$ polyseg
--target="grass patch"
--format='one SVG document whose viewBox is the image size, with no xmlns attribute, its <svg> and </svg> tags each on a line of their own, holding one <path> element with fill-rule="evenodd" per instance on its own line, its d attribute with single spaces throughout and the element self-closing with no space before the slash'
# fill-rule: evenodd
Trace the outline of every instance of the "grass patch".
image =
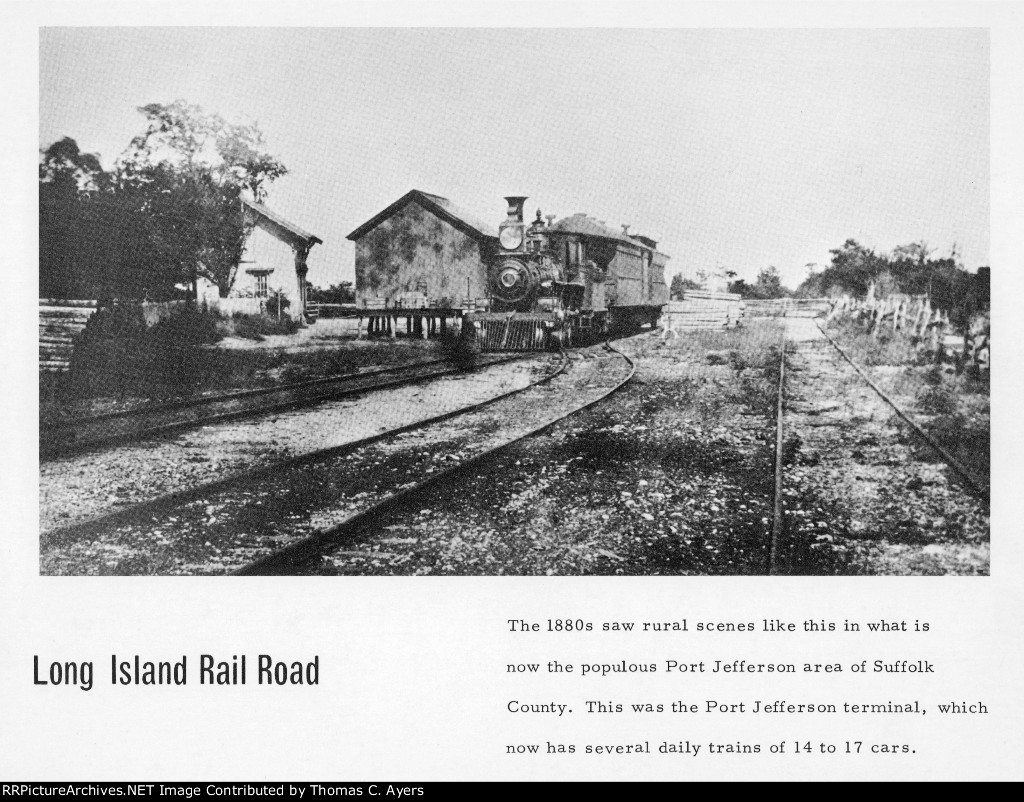
<svg viewBox="0 0 1024 802">
<path fill-rule="evenodd" d="M 729 364 L 736 371 L 765 368 L 778 361 L 778 350 L 782 342 L 784 329 L 783 324 L 771 319 L 756 319 L 746 325 L 730 329 L 695 330 L 691 332 L 685 332 L 664 341 L 664 348 L 679 355 L 710 364 Z"/>
<path fill-rule="evenodd" d="M 149 402 L 195 397 L 206 393 L 258 388 L 359 371 L 364 368 L 435 358 L 440 354 L 435 344 L 418 341 L 339 341 L 336 347 L 289 353 L 275 348 L 220 348 L 215 345 L 224 335 L 259 340 L 269 335 L 294 333 L 299 328 L 294 321 L 265 316 L 225 318 L 191 306 L 147 329 L 138 311 L 126 305 L 94 314 L 75 348 L 67 374 L 40 374 L 40 421 L 43 426 L 70 415 Z"/>
<path fill-rule="evenodd" d="M 937 442 L 978 478 L 988 482 L 990 474 L 990 391 L 988 374 L 968 371 L 958 372 L 955 365 L 934 363 L 934 354 L 916 349 L 914 338 L 883 330 L 876 341 L 854 320 L 841 320 L 833 328 L 833 335 L 855 362 L 867 368 L 873 379 Z M 913 448 L 917 459 L 932 462 L 942 460 L 937 453 L 906 427 L 900 427 L 902 441 Z M 888 365 L 900 370 L 885 370 Z"/>
<path fill-rule="evenodd" d="M 933 355 L 926 351 L 919 350 L 916 338 L 884 328 L 880 329 L 877 337 L 872 336 L 859 322 L 848 318 L 842 318 L 829 324 L 829 334 L 840 343 L 851 359 L 863 366 L 894 365 L 906 365 L 921 366 L 930 364 L 934 359 Z"/>
<path fill-rule="evenodd" d="M 936 416 L 922 427 L 932 439 L 949 453 L 974 476 L 986 483 L 990 480 L 990 458 L 991 438 L 988 418 L 970 417 L 958 412 Z M 914 449 L 916 458 L 929 462 L 943 461 L 941 456 L 906 426 L 901 426 L 901 440 Z"/>
<path fill-rule="evenodd" d="M 289 317 L 276 318 L 268 315 L 248 316 L 237 314 L 231 318 L 220 320 L 217 325 L 217 333 L 223 337 L 231 336 L 258 341 L 262 341 L 266 336 L 281 335 L 291 335 L 298 331 L 300 327 L 298 322 Z"/>
</svg>

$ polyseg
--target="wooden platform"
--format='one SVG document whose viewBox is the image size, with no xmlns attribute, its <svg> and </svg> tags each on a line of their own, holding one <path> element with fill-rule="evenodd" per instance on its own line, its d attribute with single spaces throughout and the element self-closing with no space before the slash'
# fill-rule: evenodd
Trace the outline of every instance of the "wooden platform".
<svg viewBox="0 0 1024 802">
<path fill-rule="evenodd" d="M 380 336 L 395 337 L 402 336 L 426 339 L 446 334 L 450 326 L 459 326 L 467 310 L 460 308 L 405 308 L 401 307 L 381 308 L 368 308 L 364 307 L 346 311 L 344 316 L 357 318 L 359 322 L 357 338 Z"/>
</svg>

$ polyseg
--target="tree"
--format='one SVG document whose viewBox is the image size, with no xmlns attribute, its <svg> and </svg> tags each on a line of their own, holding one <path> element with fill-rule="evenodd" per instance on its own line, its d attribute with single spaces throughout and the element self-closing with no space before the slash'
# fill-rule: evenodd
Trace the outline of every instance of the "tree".
<svg viewBox="0 0 1024 802">
<path fill-rule="evenodd" d="M 107 268 L 106 252 L 105 219 L 109 217 L 108 193 L 112 177 L 104 171 L 97 155 L 81 152 L 74 139 L 65 137 L 42 151 L 39 167 L 39 255 L 40 297 L 95 298 L 100 294 Z"/>
<path fill-rule="evenodd" d="M 922 241 L 921 242 L 913 243 L 907 245 L 897 246 L 892 253 L 891 260 L 897 262 L 915 262 L 923 266 L 928 261 L 928 257 L 934 252 L 934 249 L 929 249 L 926 242 Z"/>
<path fill-rule="evenodd" d="M 180 172 L 164 163 L 144 170 L 144 180 L 125 181 L 121 195 L 128 200 L 139 223 L 136 241 L 144 246 L 126 255 L 124 275 L 142 277 L 150 294 L 157 288 L 168 288 L 183 284 L 193 286 L 198 276 L 202 276 L 217 284 L 221 297 L 226 296 L 232 287 L 250 229 L 246 224 L 239 189 L 230 185 L 219 185 L 202 172 Z"/>
<path fill-rule="evenodd" d="M 96 190 L 106 185 L 109 177 L 102 167 L 98 155 L 81 152 L 77 142 L 68 136 L 50 145 L 43 151 L 39 168 L 39 180 L 51 188 L 74 194 L 84 191 Z"/>
<path fill-rule="evenodd" d="M 814 273 L 803 282 L 798 289 L 800 295 L 818 297 L 846 293 L 856 296 L 864 296 L 869 286 L 888 268 L 888 260 L 851 238 L 845 241 L 842 247 L 830 250 L 832 257 L 831 264 L 819 273 Z"/>
<path fill-rule="evenodd" d="M 135 137 L 118 162 L 127 173 L 163 164 L 176 172 L 206 177 L 216 186 L 248 190 L 256 201 L 263 202 L 266 194 L 264 185 L 286 175 L 287 167 L 264 151 L 264 138 L 256 125 L 237 125 L 228 123 L 220 115 L 207 113 L 199 106 L 178 99 L 170 104 L 150 104 L 137 109 L 149 120 L 147 130 Z"/>
<path fill-rule="evenodd" d="M 761 270 L 752 289 L 756 297 L 764 299 L 776 299 L 785 297 L 791 294 L 782 284 L 781 277 L 777 268 L 772 265 Z"/>
<path fill-rule="evenodd" d="M 783 286 L 778 269 L 772 265 L 760 271 L 755 282 L 751 285 L 742 279 L 737 279 L 730 282 L 728 286 L 729 292 L 740 294 L 743 298 L 756 299 L 774 299 L 787 297 L 793 294 L 790 290 Z"/>
<path fill-rule="evenodd" d="M 138 109 L 148 121 L 145 131 L 134 137 L 111 171 L 104 171 L 96 154 L 82 153 L 74 140 L 66 137 L 43 150 L 40 162 L 40 294 L 103 298 L 172 298 L 202 275 L 217 284 L 222 296 L 231 290 L 248 232 L 241 199 L 248 194 L 258 201 L 264 200 L 267 184 L 286 174 L 285 166 L 264 151 L 262 134 L 255 125 L 235 125 L 182 100 L 167 105 L 151 104 Z"/>
<path fill-rule="evenodd" d="M 731 293 L 738 294 L 744 298 L 753 298 L 754 296 L 751 288 L 744 279 L 735 279 L 730 281 L 727 287 L 727 291 Z"/>
<path fill-rule="evenodd" d="M 137 257 L 124 271 L 127 276 L 148 273 L 146 284 L 166 289 L 177 284 L 193 284 L 200 275 L 215 283 L 223 297 L 231 290 L 249 231 L 241 202 L 246 193 L 261 202 L 265 197 L 267 184 L 288 173 L 284 165 L 263 150 L 263 136 L 255 125 L 232 125 L 216 114 L 207 114 L 199 107 L 179 100 L 167 105 L 151 104 L 138 109 L 148 120 L 146 131 L 135 137 L 117 162 L 118 190 L 132 201 L 133 211 L 143 219 L 141 234 L 145 245 L 134 254 L 146 260 L 142 265 Z M 131 282 L 137 291 L 139 282 Z"/>
<path fill-rule="evenodd" d="M 678 273 L 673 276 L 670 286 L 670 297 L 677 300 L 682 299 L 683 295 L 687 289 L 699 290 L 701 285 L 697 282 L 683 277 L 682 273 Z"/>
<path fill-rule="evenodd" d="M 309 288 L 309 300 L 319 303 L 332 304 L 349 304 L 355 302 L 355 293 L 352 281 L 343 281 L 325 289 L 313 286 Z"/>
<path fill-rule="evenodd" d="M 898 246 L 889 254 L 878 254 L 850 239 L 842 247 L 831 251 L 833 256 L 831 264 L 819 273 L 812 273 L 801 285 L 798 292 L 806 296 L 822 296 L 841 292 L 862 297 L 870 285 L 881 298 L 894 294 L 927 295 L 935 305 L 947 311 L 954 325 L 963 326 L 970 317 L 987 306 L 987 291 L 977 277 L 969 273 L 958 262 L 955 248 L 946 258 L 931 258 L 934 252 L 924 241 Z"/>
</svg>

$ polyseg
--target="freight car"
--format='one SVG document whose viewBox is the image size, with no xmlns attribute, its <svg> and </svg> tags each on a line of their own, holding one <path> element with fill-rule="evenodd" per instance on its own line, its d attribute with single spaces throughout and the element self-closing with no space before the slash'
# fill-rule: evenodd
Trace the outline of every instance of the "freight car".
<svg viewBox="0 0 1024 802">
<path fill-rule="evenodd" d="M 554 216 L 543 218 L 539 209 L 533 223 L 525 223 L 523 209 L 527 197 L 507 196 L 507 218 L 499 225 L 497 254 L 487 268 L 488 298 L 464 321 L 471 326 L 483 350 L 534 350 L 557 344 L 570 345 L 594 340 L 611 332 L 631 330 L 647 325 L 655 326 L 669 297 L 664 279 L 664 268 L 668 257 L 657 250 L 657 242 L 645 236 L 630 235 L 625 225 L 620 232 L 582 213 L 554 222 Z"/>
</svg>

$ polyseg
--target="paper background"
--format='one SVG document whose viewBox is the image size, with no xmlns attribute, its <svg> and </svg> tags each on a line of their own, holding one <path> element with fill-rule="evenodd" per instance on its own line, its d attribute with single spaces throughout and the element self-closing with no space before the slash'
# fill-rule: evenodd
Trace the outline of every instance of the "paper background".
<svg viewBox="0 0 1024 802">
<path fill-rule="evenodd" d="M 993 399 L 992 577 L 982 578 L 695 579 L 691 578 L 464 578 L 246 579 L 52 578 L 38 576 L 36 426 L 36 197 L 38 26 L 87 24 L 478 25 L 520 24 L 527 4 L 286 5 L 280 4 L 106 4 L 88 7 L 68 4 L 11 5 L 0 35 L 3 82 L 2 215 L 5 289 L 3 516 L 0 545 L 0 778 L 22 780 L 164 780 L 721 779 L 1022 779 L 1022 554 L 1018 513 L 1021 427 L 1016 419 L 1021 389 L 1019 330 L 1021 193 L 1022 13 L 1019 4 L 842 4 L 823 8 L 806 5 L 543 4 L 544 24 L 659 26 L 976 26 L 992 28 L 992 254 L 996 335 Z M 792 662 L 923 659 L 936 663 L 938 674 L 881 680 L 869 674 L 719 677 L 656 674 L 644 679 L 509 676 L 507 662 L 768 659 Z M 925 635 L 857 637 L 838 634 L 759 636 L 510 634 L 505 619 L 676 620 L 756 621 L 775 616 L 785 619 L 928 619 L 933 629 Z M 268 653 L 290 661 L 320 656 L 321 684 L 314 688 L 209 687 L 115 688 L 107 684 L 110 655 L 115 653 L 157 659 Z M 959 717 L 637 716 L 581 716 L 583 700 L 656 701 L 688 700 L 899 701 L 906 696 L 928 702 L 984 701 L 991 714 Z M 767 743 L 781 741 L 911 743 L 914 755 L 800 755 L 714 756 L 509 756 L 504 747 L 519 743 L 628 743 L 645 739 Z M 49 659 L 94 661 L 99 678 L 93 691 L 32 686 L 33 654 Z M 569 702 L 578 712 L 567 718 L 510 714 L 505 705 L 512 700 Z"/>
</svg>

